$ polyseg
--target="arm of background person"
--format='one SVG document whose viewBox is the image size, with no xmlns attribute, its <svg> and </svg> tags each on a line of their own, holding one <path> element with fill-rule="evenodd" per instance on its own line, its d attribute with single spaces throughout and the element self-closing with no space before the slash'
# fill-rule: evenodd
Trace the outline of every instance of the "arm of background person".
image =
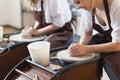
<svg viewBox="0 0 120 80">
<path fill-rule="evenodd" d="M 54 24 L 49 25 L 43 28 L 41 28 L 41 29 L 37 30 L 37 33 L 35 33 L 35 35 L 44 35 L 44 34 L 48 34 L 51 33 L 61 28 L 61 27 L 55 26 Z M 34 33 L 33 34 L 34 34 Z"/>
</svg>

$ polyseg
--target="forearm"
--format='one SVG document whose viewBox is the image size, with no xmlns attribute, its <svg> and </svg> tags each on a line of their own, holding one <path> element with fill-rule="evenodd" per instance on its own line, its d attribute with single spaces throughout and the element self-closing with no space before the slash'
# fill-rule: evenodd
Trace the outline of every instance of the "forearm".
<svg viewBox="0 0 120 80">
<path fill-rule="evenodd" d="M 85 45 L 89 43 L 92 37 L 92 32 L 83 32 L 80 40 L 79 43 Z"/>
<path fill-rule="evenodd" d="M 49 25 L 45 27 L 38 30 L 38 34 L 41 35 L 48 34 L 53 32 L 61 28 L 59 27 L 58 27 L 52 24 L 53 25 Z"/>
<path fill-rule="evenodd" d="M 108 43 L 101 44 L 93 45 L 87 45 L 86 48 L 87 52 L 90 53 L 95 53 L 93 52 L 98 53 L 106 53 L 113 52 L 120 51 L 120 42 L 112 42 Z"/>
</svg>

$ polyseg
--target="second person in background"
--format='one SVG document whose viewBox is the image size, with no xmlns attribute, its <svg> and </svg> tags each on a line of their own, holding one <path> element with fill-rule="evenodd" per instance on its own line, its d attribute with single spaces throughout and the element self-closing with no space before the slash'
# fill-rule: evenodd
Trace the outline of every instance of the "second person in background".
<svg viewBox="0 0 120 80">
<path fill-rule="evenodd" d="M 29 3 L 34 15 L 35 23 L 33 27 L 25 27 L 22 31 L 22 33 L 29 34 L 34 36 L 43 35 L 47 35 L 47 37 L 43 40 L 48 41 L 51 43 L 51 48 L 63 46 L 67 44 L 72 35 L 73 31 L 72 32 L 71 21 L 72 17 L 68 2 L 66 1 L 68 0 L 28 0 Z"/>
</svg>

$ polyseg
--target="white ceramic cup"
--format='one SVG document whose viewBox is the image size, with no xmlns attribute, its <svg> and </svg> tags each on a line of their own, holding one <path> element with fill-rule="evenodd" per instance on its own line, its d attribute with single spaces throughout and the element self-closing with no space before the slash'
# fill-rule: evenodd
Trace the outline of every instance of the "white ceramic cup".
<svg viewBox="0 0 120 80">
<path fill-rule="evenodd" d="M 0 43 L 3 39 L 3 26 L 0 26 Z"/>
<path fill-rule="evenodd" d="M 45 66 L 49 64 L 49 60 L 50 50 L 50 42 L 44 41 L 36 41 L 38 42 L 33 42 L 29 44 L 28 45 L 27 47 L 31 57 L 32 61 L 33 61 L 41 65 Z"/>
</svg>

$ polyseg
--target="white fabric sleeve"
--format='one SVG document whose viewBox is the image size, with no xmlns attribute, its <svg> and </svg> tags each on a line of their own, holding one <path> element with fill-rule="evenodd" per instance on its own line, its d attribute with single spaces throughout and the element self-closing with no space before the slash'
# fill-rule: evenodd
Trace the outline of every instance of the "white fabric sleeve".
<svg viewBox="0 0 120 80">
<path fill-rule="evenodd" d="M 66 23 L 71 20 L 71 12 L 69 6 L 67 2 L 67 0 L 51 0 L 50 9 L 50 13 L 52 21 L 53 24 L 60 27 L 63 27 L 65 24 Z"/>
<path fill-rule="evenodd" d="M 87 11 L 88 10 L 84 10 L 83 8 L 82 13 L 81 19 L 80 26 L 83 31 L 89 31 L 93 30 L 92 23 L 92 13 Z"/>
<path fill-rule="evenodd" d="M 111 34 L 112 38 L 112 42 L 120 42 L 120 0 L 116 1 L 118 0 L 115 0 L 112 5 L 111 8 L 110 14 L 111 20 L 111 25 L 113 30 Z M 118 3 L 118 1 L 119 1 L 119 2 Z"/>
</svg>

